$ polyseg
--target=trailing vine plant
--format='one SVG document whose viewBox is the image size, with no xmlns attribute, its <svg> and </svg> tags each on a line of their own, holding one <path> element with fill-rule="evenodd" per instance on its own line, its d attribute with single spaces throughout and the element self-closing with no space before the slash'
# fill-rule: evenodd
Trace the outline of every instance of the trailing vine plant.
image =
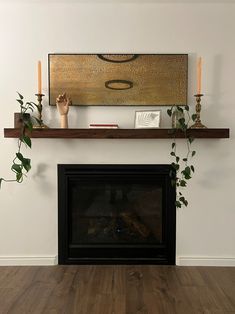
<svg viewBox="0 0 235 314">
<path fill-rule="evenodd" d="M 176 187 L 176 200 L 175 204 L 177 208 L 181 208 L 183 206 L 187 207 L 188 203 L 187 199 L 184 196 L 182 190 L 187 187 L 188 180 L 192 178 L 195 169 L 192 163 L 191 164 L 191 159 L 196 155 L 196 151 L 192 149 L 192 145 L 194 138 L 188 134 L 189 125 L 191 121 L 195 121 L 196 117 L 196 114 L 190 115 L 189 110 L 189 106 L 187 105 L 183 107 L 177 105 L 173 105 L 170 109 L 167 110 L 167 114 L 172 118 L 173 114 L 179 115 L 180 117 L 177 121 L 176 127 L 172 129 L 172 133 L 175 135 L 173 141 L 171 145 L 171 150 L 170 155 L 175 159 L 171 164 L 173 169 L 170 173 L 172 185 Z M 176 138 L 177 132 L 183 132 L 186 142 L 186 152 L 185 156 L 179 156 L 177 149 L 177 145 Z"/>
<path fill-rule="evenodd" d="M 26 147 L 31 148 L 32 144 L 29 134 L 31 133 L 33 126 L 32 122 L 32 118 L 29 112 L 33 112 L 33 108 L 38 106 L 34 102 L 24 102 L 24 98 L 19 92 L 18 94 L 19 98 L 15 100 L 20 104 L 20 120 L 21 126 L 19 130 L 19 136 L 17 146 L 17 151 L 12 162 L 11 169 L 15 176 L 15 179 L 7 179 L 0 177 L 0 188 L 3 181 L 8 182 L 16 182 L 21 183 L 24 179 L 31 168 L 31 159 L 24 156 L 22 152 L 22 147 L 23 143 Z"/>
</svg>

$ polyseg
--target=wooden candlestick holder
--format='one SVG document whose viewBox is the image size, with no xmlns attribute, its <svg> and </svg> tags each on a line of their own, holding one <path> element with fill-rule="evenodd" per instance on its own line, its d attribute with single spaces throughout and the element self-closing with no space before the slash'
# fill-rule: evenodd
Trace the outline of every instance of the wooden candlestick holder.
<svg viewBox="0 0 235 314">
<path fill-rule="evenodd" d="M 204 95 L 202 94 L 198 94 L 194 95 L 196 98 L 196 106 L 195 108 L 196 112 L 196 116 L 195 123 L 189 128 L 196 129 L 207 128 L 206 126 L 201 123 L 200 112 L 201 114 L 201 97 Z"/>
</svg>

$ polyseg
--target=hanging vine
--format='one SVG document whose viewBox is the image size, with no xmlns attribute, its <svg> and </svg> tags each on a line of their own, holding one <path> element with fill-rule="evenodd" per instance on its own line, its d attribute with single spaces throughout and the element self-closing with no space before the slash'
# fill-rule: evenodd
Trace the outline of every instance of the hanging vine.
<svg viewBox="0 0 235 314">
<path fill-rule="evenodd" d="M 172 131 L 175 136 L 171 145 L 171 150 L 170 154 L 174 160 L 171 164 L 173 169 L 170 173 L 172 185 L 176 187 L 176 200 L 175 204 L 177 208 L 188 205 L 188 201 L 183 194 L 182 190 L 187 187 L 188 180 L 192 178 L 195 169 L 192 163 L 192 159 L 195 155 L 196 151 L 192 149 L 192 145 L 194 138 L 190 136 L 188 131 L 190 122 L 196 120 L 196 114 L 190 115 L 189 110 L 189 106 L 187 105 L 183 107 L 177 105 L 173 105 L 170 109 L 167 110 L 167 114 L 172 118 L 173 114 L 177 114 L 181 116 L 177 121 L 176 127 Z M 177 132 L 183 132 L 186 143 L 186 153 L 183 157 L 178 153 L 177 148 L 177 143 L 176 138 Z"/>
</svg>

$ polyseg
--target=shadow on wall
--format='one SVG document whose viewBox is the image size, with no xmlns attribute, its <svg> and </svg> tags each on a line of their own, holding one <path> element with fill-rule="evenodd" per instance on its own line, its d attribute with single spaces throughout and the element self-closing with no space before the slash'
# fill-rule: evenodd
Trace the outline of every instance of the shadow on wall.
<svg viewBox="0 0 235 314">
<path fill-rule="evenodd" d="M 53 188 L 52 184 L 49 183 L 48 177 L 47 173 L 48 165 L 44 164 L 45 163 L 42 163 L 38 164 L 36 169 L 32 177 L 36 184 L 40 183 L 40 188 L 43 192 L 45 194 L 50 195 Z"/>
</svg>

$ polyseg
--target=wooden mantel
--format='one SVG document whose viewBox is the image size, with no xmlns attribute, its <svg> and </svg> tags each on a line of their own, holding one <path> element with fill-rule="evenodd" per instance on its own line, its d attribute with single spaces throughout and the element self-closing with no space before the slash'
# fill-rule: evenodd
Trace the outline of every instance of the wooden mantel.
<svg viewBox="0 0 235 314">
<path fill-rule="evenodd" d="M 167 129 L 169 128 L 161 129 L 90 129 L 86 128 L 80 129 L 70 129 L 50 128 L 48 129 L 34 129 L 31 134 L 31 138 L 68 138 L 73 139 L 77 138 L 90 139 L 165 139 L 177 137 L 178 138 L 184 138 L 184 133 L 178 129 L 175 136 L 174 129 Z M 192 129 L 187 131 L 189 135 L 195 138 L 212 138 L 216 139 L 223 138 L 229 138 L 229 128 L 208 128 L 206 129 Z M 19 129 L 9 128 L 4 128 L 4 137 L 9 138 L 18 138 L 19 134 Z"/>
</svg>

